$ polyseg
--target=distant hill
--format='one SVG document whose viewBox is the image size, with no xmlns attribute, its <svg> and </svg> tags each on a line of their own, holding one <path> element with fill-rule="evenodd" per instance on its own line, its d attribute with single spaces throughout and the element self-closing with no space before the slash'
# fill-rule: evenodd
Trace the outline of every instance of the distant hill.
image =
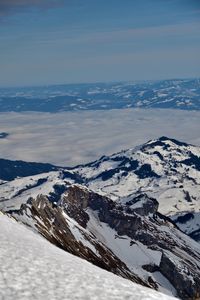
<svg viewBox="0 0 200 300">
<path fill-rule="evenodd" d="M 0 112 L 8 112 L 12 111 L 19 112 L 28 111 L 51 112 L 86 110 L 103 110 L 133 108 L 168 108 L 190 110 L 200 110 L 200 79 L 175 79 L 171 80 L 153 81 L 135 83 L 129 82 L 107 83 L 63 85 L 59 85 L 40 87 L 0 89 Z"/>
</svg>

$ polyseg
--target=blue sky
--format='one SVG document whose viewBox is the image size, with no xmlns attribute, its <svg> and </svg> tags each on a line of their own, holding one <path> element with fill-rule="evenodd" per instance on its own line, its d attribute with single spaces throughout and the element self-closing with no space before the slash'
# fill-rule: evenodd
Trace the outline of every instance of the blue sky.
<svg viewBox="0 0 200 300">
<path fill-rule="evenodd" d="M 11 86 L 40 85 L 47 84 L 106 81 L 137 80 L 194 77 L 200 77 L 200 0 L 56 0 L 0 0 L 0 86 Z"/>
</svg>

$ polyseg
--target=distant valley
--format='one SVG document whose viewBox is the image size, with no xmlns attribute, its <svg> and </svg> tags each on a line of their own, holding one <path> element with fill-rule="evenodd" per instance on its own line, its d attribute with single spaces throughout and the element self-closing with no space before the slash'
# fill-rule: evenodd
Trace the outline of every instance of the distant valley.
<svg viewBox="0 0 200 300">
<path fill-rule="evenodd" d="M 38 87 L 12 88 L 0 89 L 0 112 L 6 112 L 10 111 L 21 112 L 29 111 L 48 112 L 54 113 L 55 112 L 86 110 L 105 110 L 116 109 L 139 108 L 168 108 L 190 110 L 200 110 L 200 79 L 176 79 L 168 80 L 139 82 L 126 82 L 87 84 L 57 85 Z"/>
</svg>

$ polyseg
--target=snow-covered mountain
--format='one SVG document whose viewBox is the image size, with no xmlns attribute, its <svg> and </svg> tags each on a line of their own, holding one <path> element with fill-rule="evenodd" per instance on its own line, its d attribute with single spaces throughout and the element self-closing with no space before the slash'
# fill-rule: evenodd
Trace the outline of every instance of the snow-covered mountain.
<svg viewBox="0 0 200 300">
<path fill-rule="evenodd" d="M 68 111 L 87 110 L 98 110 L 121 109 L 133 107 L 140 108 L 167 108 L 191 110 L 200 110 L 200 79 L 173 79 L 171 80 L 152 81 L 140 82 L 127 82 L 105 83 L 82 84 L 62 85 L 58 85 L 39 87 L 13 88 L 0 89 L 1 112 L 16 111 L 16 112 L 29 111 L 52 112 Z"/>
<path fill-rule="evenodd" d="M 54 244 L 67 251 L 91 262 L 96 265 L 135 282 L 184 299 L 197 299 L 200 292 L 200 245 L 179 230 L 180 229 L 198 241 L 200 229 L 199 221 L 200 164 L 200 148 L 166 137 L 162 137 L 156 140 L 152 140 L 136 148 L 122 151 L 110 156 L 104 156 L 95 162 L 69 169 L 56 167 L 41 174 L 41 166 L 39 166 L 37 175 L 27 174 L 23 177 L 8 181 L 1 177 L 0 192 L 0 210 L 9 213 L 16 219 L 26 224 Z M 20 170 L 19 176 L 23 176 L 18 161 L 18 167 L 15 174 Z M 14 161 L 9 163 L 14 166 Z"/>
<path fill-rule="evenodd" d="M 0 213 L 0 299 L 12 300 L 14 299 L 18 300 L 33 299 L 40 300 L 48 298 L 51 299 L 75 299 L 79 300 L 88 299 L 108 300 L 115 299 L 121 300 L 125 299 L 152 300 L 169 300 L 173 298 L 154 291 L 128 281 L 103 270 L 83 260 L 63 251 L 47 242 L 46 240 L 32 232 L 12 219 Z"/>
<path fill-rule="evenodd" d="M 156 140 L 152 140 L 143 145 L 133 149 L 125 150 L 111 156 L 105 156 L 98 160 L 85 166 L 81 166 L 75 169 L 75 172 L 81 176 L 89 188 L 103 195 L 108 195 L 112 199 L 121 203 L 128 203 L 131 199 L 133 195 L 138 195 L 145 193 L 159 202 L 159 212 L 171 218 L 179 227 L 179 228 L 198 241 L 200 240 L 200 147 L 193 146 L 176 140 L 162 137 Z"/>
</svg>

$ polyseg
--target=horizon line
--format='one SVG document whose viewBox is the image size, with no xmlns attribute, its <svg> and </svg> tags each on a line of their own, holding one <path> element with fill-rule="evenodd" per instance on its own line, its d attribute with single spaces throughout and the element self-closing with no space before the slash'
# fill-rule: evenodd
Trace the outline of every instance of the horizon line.
<svg viewBox="0 0 200 300">
<path fill-rule="evenodd" d="M 85 85 L 104 84 L 131 83 L 140 84 L 138 83 L 153 82 L 167 81 L 174 80 L 196 80 L 200 79 L 200 74 L 199 76 L 189 77 L 172 77 L 161 79 L 146 79 L 126 80 L 109 80 L 105 81 L 83 82 L 55 83 L 43 84 L 36 84 L 30 85 L 32 84 L 24 85 L 16 85 L 0 86 L 0 89 L 6 89 L 25 88 L 31 88 L 57 86 L 61 86 L 74 85 L 72 86 L 79 85 Z"/>
</svg>

